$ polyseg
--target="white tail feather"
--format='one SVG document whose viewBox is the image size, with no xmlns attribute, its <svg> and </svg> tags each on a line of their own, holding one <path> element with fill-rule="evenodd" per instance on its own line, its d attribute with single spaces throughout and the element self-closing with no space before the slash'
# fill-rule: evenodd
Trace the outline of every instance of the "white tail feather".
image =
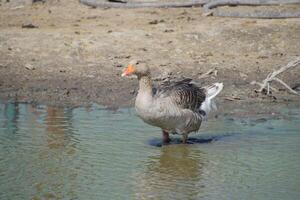
<svg viewBox="0 0 300 200">
<path fill-rule="evenodd" d="M 212 99 L 215 97 L 222 91 L 223 87 L 223 83 L 214 83 L 214 84 L 205 88 L 206 90 L 206 98 L 204 102 L 202 104 L 200 109 L 204 111 L 205 111 L 206 115 L 207 116 L 211 110 L 215 110 L 217 109 L 216 105 Z"/>
<path fill-rule="evenodd" d="M 223 88 L 223 83 L 214 83 L 214 84 L 210 86 L 207 89 L 206 87 L 207 94 L 207 98 L 212 99 L 220 93 Z"/>
</svg>

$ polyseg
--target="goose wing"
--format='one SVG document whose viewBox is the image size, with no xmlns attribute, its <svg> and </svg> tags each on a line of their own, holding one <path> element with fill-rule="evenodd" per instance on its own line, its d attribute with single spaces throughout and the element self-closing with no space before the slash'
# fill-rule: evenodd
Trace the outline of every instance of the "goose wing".
<svg viewBox="0 0 300 200">
<path fill-rule="evenodd" d="M 166 82 L 157 87 L 153 90 L 154 96 L 156 98 L 168 98 L 179 107 L 185 109 L 189 109 L 195 111 L 199 109 L 201 105 L 205 100 L 206 94 L 205 96 L 205 91 L 204 89 L 199 87 L 192 83 L 191 84 L 192 79 L 187 78 L 180 81 L 168 82 Z"/>
</svg>

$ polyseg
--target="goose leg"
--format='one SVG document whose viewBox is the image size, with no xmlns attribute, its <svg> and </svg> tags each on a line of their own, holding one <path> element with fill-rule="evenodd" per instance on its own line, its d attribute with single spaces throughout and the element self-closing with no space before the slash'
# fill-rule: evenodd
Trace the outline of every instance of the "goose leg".
<svg viewBox="0 0 300 200">
<path fill-rule="evenodd" d="M 169 133 L 167 131 L 163 130 L 162 129 L 163 137 L 163 142 L 165 143 L 169 143 L 170 142 Z"/>
<path fill-rule="evenodd" d="M 183 134 L 182 136 L 183 140 L 182 138 L 182 143 L 185 144 L 187 143 L 188 135 L 189 134 Z"/>
</svg>

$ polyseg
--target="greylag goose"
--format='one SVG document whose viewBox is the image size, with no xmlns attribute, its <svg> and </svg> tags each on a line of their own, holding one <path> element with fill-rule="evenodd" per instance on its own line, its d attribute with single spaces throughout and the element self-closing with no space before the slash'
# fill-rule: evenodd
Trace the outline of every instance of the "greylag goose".
<svg viewBox="0 0 300 200">
<path fill-rule="evenodd" d="M 195 84 L 191 83 L 192 79 L 186 79 L 175 82 L 162 84 L 156 88 L 153 88 L 151 79 L 150 70 L 144 62 L 133 60 L 129 64 L 123 71 L 122 76 L 136 75 L 139 81 L 139 88 L 135 103 L 135 108 L 138 115 L 144 122 L 162 129 L 164 143 L 170 143 L 169 133 L 176 133 L 181 134 L 183 138 L 182 142 L 186 143 L 188 138 L 188 134 L 199 130 L 202 121 L 213 107 L 212 99 L 217 95 L 218 95 L 223 88 L 223 83 L 214 83 L 213 85 L 206 87 L 199 87 Z"/>
</svg>

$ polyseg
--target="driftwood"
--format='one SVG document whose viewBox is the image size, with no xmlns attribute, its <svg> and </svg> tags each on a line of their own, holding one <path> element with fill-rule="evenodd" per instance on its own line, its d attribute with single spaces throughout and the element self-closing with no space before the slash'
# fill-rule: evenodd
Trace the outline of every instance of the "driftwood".
<svg viewBox="0 0 300 200">
<path fill-rule="evenodd" d="M 247 12 L 242 12 L 244 13 L 238 12 L 229 12 L 217 10 L 212 12 L 214 16 L 223 17 L 242 18 L 248 18 L 267 19 L 274 19 L 293 18 L 299 18 L 300 16 L 300 12 L 288 13 L 284 13 L 276 11 L 265 11 Z"/>
<path fill-rule="evenodd" d="M 125 0 L 109 0 L 105 1 L 101 0 L 79 0 L 79 2 L 85 5 L 93 7 L 108 8 L 143 8 L 147 7 L 158 8 L 194 7 L 199 6 L 203 6 L 206 16 L 210 15 L 222 17 L 247 18 L 300 18 L 300 12 L 290 12 L 268 11 L 242 12 L 232 12 L 221 10 L 214 10 L 214 8 L 222 6 L 264 6 L 290 4 L 300 4 L 300 0 L 211 0 L 193 0 L 185 2 L 128 2 Z"/>
<path fill-rule="evenodd" d="M 246 6 L 261 6 L 274 5 L 293 4 L 299 4 L 300 2 L 299 0 L 213 0 L 203 6 L 206 10 L 212 9 L 221 6 L 237 6 L 241 5 Z"/>
<path fill-rule="evenodd" d="M 294 67 L 299 66 L 300 62 L 300 57 L 297 57 L 296 59 L 290 62 L 285 66 L 281 67 L 280 69 L 268 74 L 268 76 L 264 79 L 262 83 L 261 83 L 254 81 L 250 84 L 255 84 L 260 86 L 260 89 L 257 91 L 262 93 L 262 92 L 266 91 L 266 94 L 269 95 L 271 90 L 275 90 L 276 92 L 276 89 L 270 86 L 270 83 L 274 81 L 276 81 L 281 84 L 286 88 L 287 88 L 289 92 L 299 95 L 297 91 L 293 90 L 290 86 L 280 79 L 275 76 L 277 76 L 285 71 Z"/>
<path fill-rule="evenodd" d="M 293 13 L 288 12 L 268 11 L 242 12 L 244 13 L 238 12 L 231 12 L 219 10 L 214 10 L 214 8 L 221 6 L 274 6 L 290 4 L 300 4 L 300 0 L 213 0 L 203 6 L 205 13 L 204 15 L 210 15 L 222 17 L 226 17 L 247 18 L 296 18 L 300 17 L 300 12 L 291 12 Z"/>
<path fill-rule="evenodd" d="M 93 7 L 108 8 L 142 8 L 146 7 L 159 8 L 169 8 L 174 7 L 172 8 L 181 7 L 191 7 L 202 6 L 208 1 L 206 0 L 193 0 L 185 2 L 109 2 L 93 0 L 79 0 L 80 3 Z"/>
</svg>

